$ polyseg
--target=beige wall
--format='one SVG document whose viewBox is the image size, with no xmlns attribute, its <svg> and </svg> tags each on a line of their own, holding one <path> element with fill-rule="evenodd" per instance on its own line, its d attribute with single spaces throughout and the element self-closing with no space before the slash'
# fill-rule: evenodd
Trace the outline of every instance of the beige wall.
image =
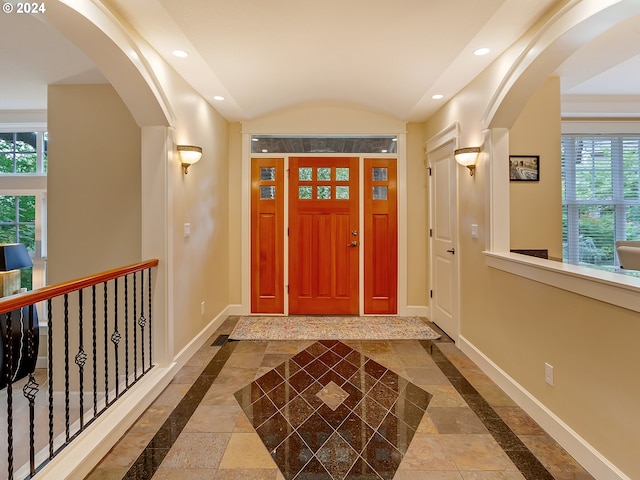
<svg viewBox="0 0 640 480">
<path fill-rule="evenodd" d="M 516 120 L 538 89 L 550 89 L 556 99 L 554 80 L 545 83 L 533 81 L 549 66 L 540 61 L 531 67 L 538 71 L 503 97 L 508 104 L 496 106 L 493 101 L 501 98 L 500 90 L 510 83 L 504 80 L 506 73 L 517 71 L 512 65 L 517 50 L 534 41 L 538 25 L 431 118 L 424 127 L 427 140 L 457 122 L 461 130 L 460 142 L 462 146 L 484 144 L 475 177 L 460 175 L 458 180 L 460 245 L 460 330 L 463 341 L 473 347 L 532 395 L 534 399 L 593 447 L 601 455 L 631 478 L 640 478 L 640 466 L 635 455 L 640 421 L 640 384 L 636 381 L 640 352 L 633 343 L 640 330 L 640 314 L 488 267 L 483 251 L 490 246 L 489 230 L 493 222 L 503 221 L 489 215 L 491 210 L 505 207 L 488 203 L 494 190 L 498 188 L 491 176 L 498 166 L 493 164 L 492 136 L 503 134 L 498 130 L 483 131 L 491 126 L 514 127 L 512 153 L 528 153 L 534 148 L 544 154 L 540 175 L 547 176 L 547 156 L 555 157 L 560 131 L 551 131 L 532 142 L 518 128 L 527 126 L 524 121 L 515 125 L 507 123 L 509 118 Z M 532 117 L 541 120 L 546 115 L 554 115 L 547 121 L 558 126 L 557 107 L 545 101 L 541 106 L 531 106 Z M 550 363 L 555 368 L 555 387 L 548 386 L 544 380 L 544 362 Z M 479 239 L 471 239 L 464 230 L 470 222 L 479 224 Z M 556 180 L 549 194 L 559 199 L 560 183 Z M 508 152 L 498 157 L 495 162 L 506 162 Z M 495 111 L 502 112 L 496 117 L 490 116 Z M 512 111 L 519 104 L 520 112 Z M 548 68 L 547 77 L 554 69 Z"/>
<path fill-rule="evenodd" d="M 49 90 L 48 255 L 48 280 L 49 284 L 90 274 L 140 261 L 142 248 L 141 147 L 141 130 L 113 88 L 107 85 L 83 85 L 79 86 L 51 86 Z M 169 294 L 171 298 L 169 314 L 173 321 L 170 326 L 171 352 L 177 354 L 229 305 L 229 164 L 227 122 L 174 72 L 168 66 L 163 78 L 176 119 L 176 128 L 168 131 L 176 144 L 188 143 L 202 146 L 204 153 L 200 162 L 191 167 L 188 175 L 184 175 L 179 162 L 170 151 L 157 159 L 159 170 L 163 161 L 169 161 L 167 182 L 160 191 L 169 191 L 169 258 L 160 257 L 162 265 L 171 265 Z M 158 223 L 157 228 L 150 226 L 148 235 L 161 235 L 166 225 Z M 184 237 L 184 223 L 190 223 L 191 234 L 189 238 Z M 162 197 L 147 202 L 165 202 Z M 205 313 L 201 313 L 201 302 L 205 302 Z"/>
<path fill-rule="evenodd" d="M 426 307 L 429 303 L 428 297 L 429 285 L 428 255 L 429 251 L 428 222 L 428 209 L 429 203 L 427 170 L 425 165 L 424 134 L 423 124 L 409 123 L 407 127 L 407 228 L 406 236 L 407 248 L 407 305 L 412 306 Z"/>
<path fill-rule="evenodd" d="M 48 91 L 48 129 L 49 135 L 47 188 L 48 192 L 47 211 L 47 283 L 51 285 L 141 261 L 141 196 L 140 131 L 127 108 L 110 85 L 52 85 Z M 77 300 L 74 295 L 69 302 L 72 351 L 77 350 Z M 54 354 L 55 388 L 62 391 L 64 384 L 64 355 Z M 54 349 L 61 353 L 64 340 L 62 328 L 54 328 Z M 57 327 L 63 311 L 62 297 L 58 297 L 53 304 L 54 317 Z M 73 368 L 70 375 L 71 389 L 77 388 L 78 372 Z M 104 353 L 98 346 L 98 358 L 103 358 Z"/>
<path fill-rule="evenodd" d="M 47 225 L 48 247 L 47 259 L 48 285 L 141 261 L 141 196 L 140 131 L 127 108 L 110 85 L 51 85 L 48 92 L 48 129 L 49 133 Z"/>
<path fill-rule="evenodd" d="M 242 137 L 241 124 L 235 122 L 229 126 L 229 220 L 229 302 L 233 306 L 242 304 L 242 244 L 240 240 L 242 236 L 242 187 L 243 183 L 242 174 Z"/>
<path fill-rule="evenodd" d="M 640 355 L 636 344 L 640 334 L 640 316 L 634 312 L 490 268 L 483 267 L 481 280 L 491 288 L 477 287 L 485 298 L 474 300 L 469 306 L 483 311 L 477 315 L 468 315 L 463 335 L 509 375 L 521 384 L 539 401 L 631 478 L 640 478 L 640 466 L 637 461 L 640 390 L 640 382 L 636 381 Z M 547 385 L 544 380 L 544 362 L 554 366 L 554 387 Z"/>
<path fill-rule="evenodd" d="M 219 315 L 229 306 L 229 143 L 229 124 L 172 69 L 163 63 L 157 63 L 154 68 L 160 79 L 167 99 L 175 116 L 174 128 L 171 135 L 175 144 L 186 144 L 202 146 L 203 152 L 201 160 L 189 168 L 188 175 L 184 174 L 175 152 L 169 152 L 170 162 L 168 168 L 169 209 L 170 285 L 173 349 L 174 354 L 178 354 Z M 185 238 L 185 223 L 190 225 L 190 236 Z M 205 305 L 205 312 L 201 313 L 202 301 Z"/>
<path fill-rule="evenodd" d="M 540 180 L 536 182 L 520 181 L 510 182 L 510 217 L 511 249 L 547 249 L 550 259 L 562 261 L 561 157 L 560 144 L 561 138 L 560 81 L 559 77 L 551 77 L 545 83 L 531 98 L 509 132 L 509 154 L 514 155 L 540 155 Z"/>
</svg>

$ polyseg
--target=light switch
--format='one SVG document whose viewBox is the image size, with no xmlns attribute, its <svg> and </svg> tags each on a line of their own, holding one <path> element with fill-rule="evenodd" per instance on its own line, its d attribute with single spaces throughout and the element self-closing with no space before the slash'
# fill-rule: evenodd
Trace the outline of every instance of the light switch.
<svg viewBox="0 0 640 480">
<path fill-rule="evenodd" d="M 478 238 L 478 225 L 476 224 L 472 224 L 471 227 L 471 234 L 472 238 Z"/>
<path fill-rule="evenodd" d="M 185 223 L 184 226 L 184 237 L 186 238 L 190 237 L 190 223 Z"/>
</svg>

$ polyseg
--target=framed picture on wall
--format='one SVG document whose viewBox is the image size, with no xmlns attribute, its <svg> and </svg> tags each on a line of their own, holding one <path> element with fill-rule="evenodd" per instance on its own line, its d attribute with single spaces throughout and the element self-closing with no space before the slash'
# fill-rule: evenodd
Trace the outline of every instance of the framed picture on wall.
<svg viewBox="0 0 640 480">
<path fill-rule="evenodd" d="M 539 181 L 539 173 L 540 163 L 538 155 L 509 155 L 510 169 L 510 181 Z"/>
</svg>

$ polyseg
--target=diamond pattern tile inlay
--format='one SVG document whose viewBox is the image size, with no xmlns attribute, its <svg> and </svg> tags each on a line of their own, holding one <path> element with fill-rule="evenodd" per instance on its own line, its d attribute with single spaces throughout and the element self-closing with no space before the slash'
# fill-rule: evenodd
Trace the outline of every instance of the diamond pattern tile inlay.
<svg viewBox="0 0 640 480">
<path fill-rule="evenodd" d="M 342 404 L 342 402 L 348 398 L 349 394 L 332 381 L 330 381 L 327 385 L 318 392 L 317 395 L 322 401 L 334 411 Z"/>
<path fill-rule="evenodd" d="M 430 394 L 397 374 L 341 342 L 333 340 L 317 342 L 235 393 L 235 397 L 286 479 L 323 478 L 338 480 L 375 479 L 392 479 L 412 440 L 431 398 Z"/>
</svg>

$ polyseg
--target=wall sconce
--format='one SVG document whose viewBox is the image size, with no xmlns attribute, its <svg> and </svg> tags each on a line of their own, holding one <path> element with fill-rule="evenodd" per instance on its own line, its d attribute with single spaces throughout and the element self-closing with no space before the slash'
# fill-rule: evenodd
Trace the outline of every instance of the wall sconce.
<svg viewBox="0 0 640 480">
<path fill-rule="evenodd" d="M 199 161 L 202 155 L 202 148 L 197 146 L 187 145 L 177 145 L 177 150 L 180 157 L 182 167 L 185 175 L 188 173 L 188 168 L 193 164 Z"/>
<path fill-rule="evenodd" d="M 469 170 L 470 175 L 473 176 L 475 172 L 476 164 L 478 156 L 481 150 L 481 147 L 467 147 L 454 150 L 454 156 L 457 162 L 461 165 L 466 166 Z"/>
</svg>

